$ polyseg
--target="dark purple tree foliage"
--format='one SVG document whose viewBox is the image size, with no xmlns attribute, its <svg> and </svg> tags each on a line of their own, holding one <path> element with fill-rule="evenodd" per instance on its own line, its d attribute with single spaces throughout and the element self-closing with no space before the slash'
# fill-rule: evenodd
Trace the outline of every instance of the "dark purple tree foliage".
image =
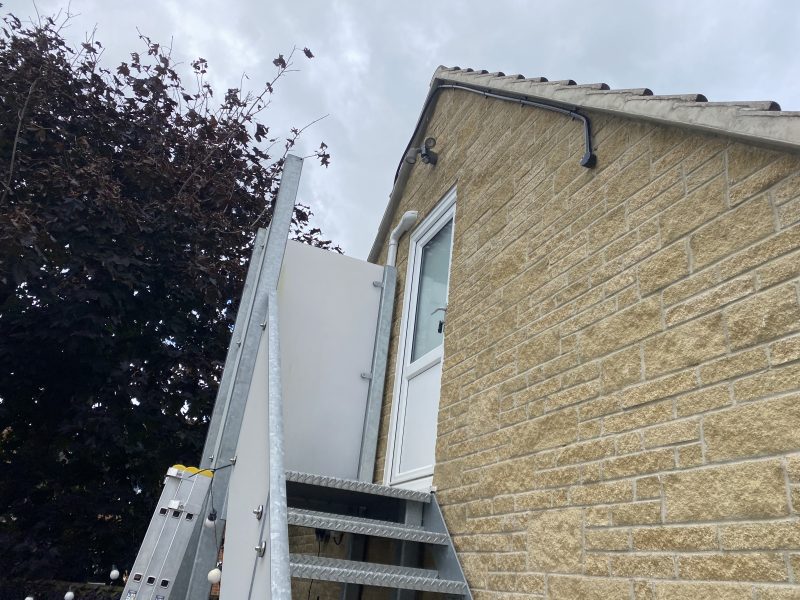
<svg viewBox="0 0 800 600">
<path fill-rule="evenodd" d="M 77 49 L 70 48 L 60 34 L 60 17 L 26 25 L 8 14 L 0 35 L 0 563 L 7 577 L 43 576 L 78 581 L 105 576 L 111 563 L 131 565 L 159 495 L 166 467 L 175 463 L 194 464 L 198 461 L 224 360 L 255 230 L 269 223 L 285 157 L 303 130 L 279 137 L 259 119 L 281 77 L 290 69 L 295 53 L 275 59 L 275 77 L 257 94 L 231 88 L 219 99 L 205 79 L 207 64 L 201 57 L 191 64 L 197 84 L 184 88 L 168 49 L 142 36 L 144 49 L 112 71 L 101 65 L 102 45 L 91 37 Z M 292 233 L 298 240 L 337 251 L 309 222 L 309 207 L 296 207 Z M 323 142 L 314 156 L 326 167 L 331 159 Z"/>
</svg>

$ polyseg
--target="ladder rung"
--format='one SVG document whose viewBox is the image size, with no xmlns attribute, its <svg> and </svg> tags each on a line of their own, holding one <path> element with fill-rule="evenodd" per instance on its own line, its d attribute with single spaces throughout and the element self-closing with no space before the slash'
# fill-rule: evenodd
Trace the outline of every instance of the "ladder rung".
<svg viewBox="0 0 800 600">
<path fill-rule="evenodd" d="M 291 575 L 296 578 L 393 588 L 454 594 L 467 594 L 467 585 L 459 581 L 439 579 L 437 571 L 372 563 L 367 563 L 308 555 L 290 554 Z"/>
<path fill-rule="evenodd" d="M 387 521 L 295 508 L 288 508 L 288 524 L 297 526 L 321 529 L 409 541 L 445 545 L 449 543 L 447 534 L 428 531 L 420 527 Z"/>
<path fill-rule="evenodd" d="M 366 482 L 335 477 L 290 471 L 286 471 L 286 481 L 316 486 L 340 489 L 349 491 L 383 496 L 426 503 L 430 503 L 430 493 L 380 485 Z"/>
</svg>

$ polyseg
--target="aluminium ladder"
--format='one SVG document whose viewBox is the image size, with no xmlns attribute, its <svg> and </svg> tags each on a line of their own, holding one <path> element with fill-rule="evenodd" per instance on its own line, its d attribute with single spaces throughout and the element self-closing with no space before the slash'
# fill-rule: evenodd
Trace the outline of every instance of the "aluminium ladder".
<svg viewBox="0 0 800 600">
<path fill-rule="evenodd" d="M 174 579 L 192 537 L 203 523 L 205 516 L 202 511 L 213 477 L 213 472 L 175 464 L 167 472 L 162 492 L 122 595 L 123 600 L 169 600 L 174 589 Z"/>
<path fill-rule="evenodd" d="M 237 600 L 290 600 L 290 579 L 342 583 L 342 600 L 358 600 L 363 585 L 392 589 L 395 600 L 408 600 L 419 592 L 431 592 L 468 600 L 472 598 L 435 495 L 369 483 L 373 476 L 396 274 L 393 266 L 383 268 L 383 281 L 369 280 L 369 289 L 380 289 L 380 309 L 370 371 L 353 375 L 370 383 L 357 469 L 352 478 L 283 470 L 282 394 L 276 294 L 303 160 L 288 155 L 269 232 L 259 230 L 199 470 L 176 465 L 168 473 L 162 495 L 124 591 L 121 600 L 206 600 L 209 592 L 208 573 L 216 563 L 220 544 L 224 533 L 228 568 L 222 567 L 221 598 Z M 289 552 L 288 525 L 348 535 L 348 558 L 333 558 Z M 390 540 L 394 547 L 394 564 L 367 563 L 367 539 Z M 221 509 L 212 528 L 201 526 L 213 506 Z M 245 419 L 247 408 L 261 405 L 258 419 Z M 268 377 L 264 377 L 267 367 L 255 358 L 268 350 Z"/>
</svg>

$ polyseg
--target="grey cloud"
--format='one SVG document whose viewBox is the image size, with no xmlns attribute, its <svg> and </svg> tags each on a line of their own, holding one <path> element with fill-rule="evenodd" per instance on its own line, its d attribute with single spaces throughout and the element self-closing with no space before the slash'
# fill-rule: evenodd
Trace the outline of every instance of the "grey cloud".
<svg viewBox="0 0 800 600">
<path fill-rule="evenodd" d="M 418 116 L 433 71 L 438 64 L 467 66 L 556 79 L 572 78 L 582 82 L 606 81 L 613 87 L 649 87 L 658 93 L 704 92 L 711 100 L 775 99 L 786 109 L 800 109 L 800 86 L 794 49 L 800 33 L 800 5 L 790 0 L 729 0 L 722 2 L 677 0 L 668 2 L 574 0 L 568 3 L 518 0 L 497 0 L 491 3 L 448 0 L 398 3 L 335 0 L 331 2 L 229 2 L 154 0 L 135 2 L 72 0 L 72 10 L 82 13 L 67 34 L 76 41 L 97 22 L 99 39 L 106 44 L 109 64 L 127 59 L 128 52 L 138 46 L 135 27 L 163 43 L 174 37 L 175 54 L 185 62 L 200 54 L 210 61 L 212 83 L 219 89 L 236 86 L 245 71 L 256 88 L 273 73 L 271 59 L 295 45 L 311 47 L 317 57 L 310 62 L 301 57 L 295 62 L 300 70 L 281 82 L 265 121 L 282 132 L 325 114 L 331 115 L 308 130 L 296 152 L 309 155 L 322 139 L 333 152 L 333 164 L 326 170 L 310 162 L 305 166 L 300 199 L 314 207 L 317 223 L 352 256 L 366 257 L 390 191 L 394 172 Z M 3 8 L 21 15 L 35 14 L 30 0 L 12 0 Z M 39 11 L 48 14 L 66 4 L 55 0 L 38 0 Z"/>
</svg>

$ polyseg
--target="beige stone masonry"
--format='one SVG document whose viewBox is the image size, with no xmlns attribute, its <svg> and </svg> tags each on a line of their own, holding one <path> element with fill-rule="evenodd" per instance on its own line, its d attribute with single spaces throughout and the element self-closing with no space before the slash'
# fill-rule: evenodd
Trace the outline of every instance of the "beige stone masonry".
<svg viewBox="0 0 800 600">
<path fill-rule="evenodd" d="M 622 600 L 764 600 L 800 598 L 800 157 L 698 132 L 590 111 L 598 164 L 592 171 L 579 167 L 583 138 L 579 123 L 548 112 L 449 90 L 441 92 L 426 134 L 437 138 L 438 165 L 414 165 L 391 223 L 408 209 L 426 216 L 453 185 L 457 196 L 434 485 L 475 599 Z M 383 481 L 401 311 L 395 312 L 379 447 L 377 481 Z M 398 247 L 397 307 L 401 306 L 407 267 L 408 239 Z M 387 597 L 373 589 L 365 597 Z"/>
</svg>

